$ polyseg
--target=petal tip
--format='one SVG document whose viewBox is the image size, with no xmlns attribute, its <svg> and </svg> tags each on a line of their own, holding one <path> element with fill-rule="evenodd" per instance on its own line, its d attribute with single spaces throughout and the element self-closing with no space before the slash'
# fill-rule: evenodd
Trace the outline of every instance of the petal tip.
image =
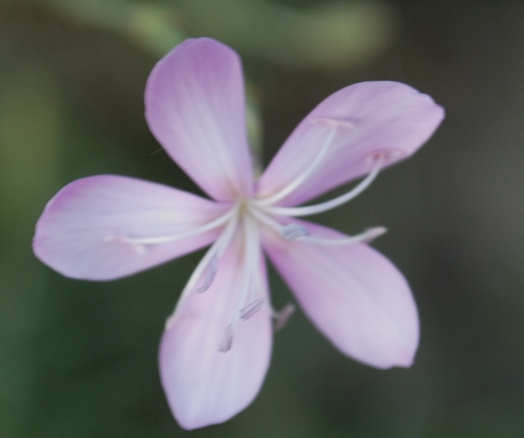
<svg viewBox="0 0 524 438">
<path fill-rule="evenodd" d="M 363 364 L 370 365 L 381 370 L 386 370 L 394 368 L 409 368 L 413 366 L 415 362 L 415 357 L 416 351 L 410 352 L 404 350 L 391 353 L 387 358 L 385 354 L 382 358 L 377 357 L 372 361 L 362 361 Z"/>
<path fill-rule="evenodd" d="M 401 357 L 399 357 L 395 364 L 393 364 L 394 367 L 407 368 L 409 368 L 413 366 L 415 362 L 415 356 L 416 352 L 411 353 L 413 354 L 406 354 Z"/>
</svg>

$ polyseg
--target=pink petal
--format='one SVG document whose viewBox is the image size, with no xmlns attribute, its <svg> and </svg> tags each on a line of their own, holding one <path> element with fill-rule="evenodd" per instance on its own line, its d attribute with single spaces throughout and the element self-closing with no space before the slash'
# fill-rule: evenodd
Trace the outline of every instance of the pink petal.
<svg viewBox="0 0 524 438">
<path fill-rule="evenodd" d="M 216 200 L 232 200 L 241 195 L 252 194 L 253 185 L 252 164 L 250 159 L 246 133 L 244 87 L 241 64 L 238 55 L 227 46 L 208 38 L 189 39 L 178 46 L 157 63 L 148 79 L 145 96 L 146 116 L 150 129 L 168 153 L 203 190 Z"/>
<path fill-rule="evenodd" d="M 270 231 L 265 231 L 264 246 L 271 260 L 290 287 L 307 315 L 322 333 L 343 353 L 366 364 L 381 368 L 396 366 L 410 367 L 418 345 L 419 335 L 419 325 L 416 307 L 408 285 L 403 276 L 391 262 L 366 244 L 357 244 L 346 246 L 323 246 L 298 240 L 286 241 Z M 312 237 L 342 238 L 346 236 L 336 231 L 310 223 L 299 221 L 310 230 Z"/>
<path fill-rule="evenodd" d="M 370 159 L 377 152 L 387 153 L 386 165 L 390 165 L 413 154 L 433 133 L 444 117 L 444 111 L 431 98 L 404 84 L 384 81 L 385 82 L 364 82 L 347 87 L 331 95 L 316 107 L 297 127 L 274 158 L 258 182 L 258 195 L 262 197 L 274 194 L 297 178 L 307 168 L 309 163 L 318 155 L 331 131 L 330 122 L 322 122 L 317 119 L 327 119 L 346 122 L 346 126 L 337 126 L 335 137 L 327 152 L 311 175 L 294 191 L 283 199 L 280 204 L 289 206 L 301 204 L 335 187 L 366 174 L 371 170 Z"/>
<path fill-rule="evenodd" d="M 165 262 L 205 246 L 216 238 L 218 231 L 214 230 L 195 236 L 167 243 L 151 245 L 138 245 L 124 242 L 125 238 L 151 238 L 184 233 L 202 226 L 221 215 L 227 207 L 173 188 L 136 179 L 110 175 L 100 175 L 77 180 L 64 187 L 47 205 L 37 224 L 33 245 L 34 252 L 41 261 L 65 276 L 91 280 L 109 280 L 127 276 Z"/>
<path fill-rule="evenodd" d="M 219 345 L 224 343 L 227 329 L 237 311 L 245 259 L 238 239 L 227 251 L 219 264 L 216 276 L 210 288 L 202 293 L 193 292 L 179 304 L 175 315 L 169 321 L 160 346 L 160 367 L 162 383 L 170 406 L 176 419 L 183 428 L 192 429 L 224 422 L 248 406 L 258 393 L 269 365 L 272 337 L 265 269 L 262 255 L 260 259 L 263 288 L 258 294 L 264 300 L 260 309 L 246 320 L 239 320 L 232 332 L 231 350 L 224 352 L 219 352 Z"/>
</svg>

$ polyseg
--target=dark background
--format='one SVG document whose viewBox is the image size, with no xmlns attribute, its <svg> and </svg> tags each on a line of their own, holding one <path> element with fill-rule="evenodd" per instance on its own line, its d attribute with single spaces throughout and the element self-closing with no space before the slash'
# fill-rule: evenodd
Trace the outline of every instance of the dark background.
<svg viewBox="0 0 524 438">
<path fill-rule="evenodd" d="M 373 244 L 399 266 L 410 281 L 419 307 L 422 331 L 416 363 L 411 369 L 373 370 L 341 356 L 298 311 L 285 330 L 276 335 L 272 365 L 260 395 L 249 408 L 229 422 L 191 433 L 196 437 L 495 437 L 524 437 L 524 250 L 524 4 L 517 2 L 355 2 L 251 0 L 104 1 L 96 0 L 5 1 L 0 3 L 0 437 L 159 437 L 188 436 L 173 420 L 159 382 L 156 357 L 162 327 L 201 252 L 139 275 L 106 284 L 66 280 L 37 261 L 30 248 L 34 225 L 46 202 L 64 185 L 77 178 L 100 173 L 122 174 L 165 183 L 198 192 L 193 183 L 170 161 L 149 132 L 143 116 L 143 90 L 148 73 L 159 58 L 187 36 L 207 35 L 223 40 L 241 53 L 248 82 L 253 120 L 250 135 L 267 162 L 300 119 L 328 94 L 357 81 L 386 79 L 405 82 L 433 96 L 448 112 L 441 129 L 415 157 L 384 172 L 366 193 L 350 204 L 322 216 L 317 220 L 352 234 L 373 225 L 386 225 L 390 232 Z M 272 271 L 272 290 L 277 307 L 293 299 Z"/>
</svg>

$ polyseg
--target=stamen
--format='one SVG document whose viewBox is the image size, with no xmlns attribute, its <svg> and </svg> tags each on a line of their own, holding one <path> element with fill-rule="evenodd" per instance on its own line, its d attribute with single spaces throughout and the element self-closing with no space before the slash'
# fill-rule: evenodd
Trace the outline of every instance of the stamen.
<svg viewBox="0 0 524 438">
<path fill-rule="evenodd" d="M 284 328 L 292 315 L 293 315 L 296 309 L 292 302 L 283 307 L 280 311 L 272 313 L 275 320 L 274 327 L 275 332 L 280 330 Z"/>
<path fill-rule="evenodd" d="M 383 227 L 374 227 L 366 230 L 361 234 L 344 238 L 337 238 L 333 239 L 325 238 L 308 237 L 300 238 L 300 242 L 312 243 L 324 246 L 336 246 L 349 245 L 359 243 L 368 243 L 387 232 L 387 229 Z"/>
<path fill-rule="evenodd" d="M 240 319 L 244 320 L 248 320 L 250 318 L 259 311 L 262 306 L 263 302 L 263 298 L 261 298 L 254 301 L 250 304 L 239 311 L 239 315 Z"/>
<path fill-rule="evenodd" d="M 121 235 L 108 235 L 103 238 L 104 243 L 116 242 L 123 243 L 138 247 L 142 246 L 144 253 L 147 245 L 152 245 L 172 242 L 201 234 L 219 227 L 226 223 L 231 217 L 237 213 L 239 206 L 237 203 L 233 208 L 229 209 L 226 213 L 214 220 L 198 228 L 181 233 L 172 235 L 155 237 L 137 238 Z"/>
<path fill-rule="evenodd" d="M 189 279 L 181 295 L 172 315 L 167 319 L 165 329 L 168 330 L 175 323 L 178 310 L 182 308 L 182 303 L 186 300 L 190 293 L 194 291 L 197 284 L 201 281 L 201 277 L 210 263 L 212 258 L 216 257 L 218 261 L 227 248 L 236 230 L 238 222 L 238 216 L 234 215 L 226 226 L 219 237 L 206 253 L 199 263 Z"/>
<path fill-rule="evenodd" d="M 246 321 L 258 312 L 261 308 L 263 304 L 263 298 L 256 299 L 246 306 L 246 303 L 261 290 L 261 286 L 259 269 L 259 258 L 260 250 L 259 245 L 258 230 L 249 214 L 243 216 L 244 247 L 245 261 L 243 267 L 242 279 L 240 285 L 240 293 L 237 310 L 230 325 L 229 325 L 220 347 L 220 351 L 227 351 L 225 347 L 231 348 L 230 338 L 232 342 L 233 333 L 239 320 Z"/>
<path fill-rule="evenodd" d="M 358 235 L 342 238 L 320 238 L 311 236 L 309 230 L 304 225 L 293 223 L 283 226 L 278 222 L 269 216 L 253 207 L 250 211 L 256 218 L 267 225 L 282 237 L 288 240 L 317 244 L 327 246 L 349 245 L 357 243 L 368 243 L 387 232 L 387 229 L 383 227 L 375 227 L 367 229 L 362 233 Z"/>
<path fill-rule="evenodd" d="M 364 180 L 363 180 L 355 187 L 347 193 L 340 196 L 329 201 L 314 205 L 299 207 L 289 207 L 267 206 L 266 211 L 276 215 L 291 216 L 297 217 L 300 216 L 306 216 L 321 213 L 337 207 L 355 198 L 367 188 L 374 180 L 381 169 L 385 159 L 385 155 L 380 153 L 374 164 L 374 167 Z"/>
<path fill-rule="evenodd" d="M 225 353 L 232 348 L 233 334 L 237 323 L 239 319 L 246 321 L 258 312 L 261 308 L 263 303 L 263 299 L 257 299 L 245 307 L 245 303 L 251 291 L 252 287 L 253 277 L 258 275 L 257 271 L 259 259 L 258 237 L 256 227 L 253 226 L 252 221 L 248 215 L 245 215 L 243 223 L 244 229 L 243 228 L 245 246 L 244 248 L 246 256 L 241 284 L 241 289 L 238 309 L 232 322 L 226 328 L 223 337 L 219 344 L 219 351 Z M 254 285 L 258 285 L 257 280 Z"/>
<path fill-rule="evenodd" d="M 262 206 L 271 205 L 279 201 L 292 192 L 306 180 L 317 167 L 326 154 L 334 139 L 338 127 L 349 129 L 354 129 L 356 126 L 352 123 L 348 121 L 325 118 L 317 118 L 309 121 L 309 123 L 314 125 L 319 124 L 325 124 L 331 128 L 319 152 L 302 173 L 294 180 L 275 194 L 266 198 L 253 200 L 256 204 Z"/>
<path fill-rule="evenodd" d="M 221 341 L 220 342 L 218 348 L 220 353 L 225 353 L 229 351 L 231 349 L 233 340 L 233 329 L 231 324 L 229 324 L 226 328 Z"/>
<path fill-rule="evenodd" d="M 253 220 L 248 214 L 244 215 L 243 228 L 245 246 L 244 247 L 245 260 L 243 268 L 243 274 L 241 284 L 241 288 L 236 315 L 232 323 L 234 328 L 239 318 L 246 320 L 260 309 L 262 302 L 257 303 L 258 299 L 246 306 L 246 303 L 250 296 L 257 296 L 257 290 L 253 290 L 253 286 L 258 286 L 256 279 L 259 262 L 258 231 L 256 225 L 253 224 Z"/>
<path fill-rule="evenodd" d="M 281 236 L 288 240 L 295 240 L 302 237 L 307 236 L 310 234 L 308 229 L 304 226 L 299 224 L 291 223 L 281 228 L 280 233 Z"/>
<path fill-rule="evenodd" d="M 270 205 L 279 201 L 289 194 L 302 184 L 309 176 L 318 165 L 325 155 L 334 138 L 336 131 L 334 126 L 330 131 L 326 139 L 319 152 L 304 171 L 294 180 L 289 184 L 273 195 L 269 197 L 254 201 L 260 205 Z"/>
<path fill-rule="evenodd" d="M 209 289 L 217 272 L 219 259 L 215 252 L 210 260 L 203 273 L 197 283 L 195 290 L 198 293 L 202 293 Z"/>
</svg>

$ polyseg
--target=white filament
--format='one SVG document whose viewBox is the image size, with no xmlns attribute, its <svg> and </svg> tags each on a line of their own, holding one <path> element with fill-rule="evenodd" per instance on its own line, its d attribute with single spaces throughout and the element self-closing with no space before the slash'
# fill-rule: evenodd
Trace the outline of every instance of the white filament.
<svg viewBox="0 0 524 438">
<path fill-rule="evenodd" d="M 348 192 L 340 196 L 329 201 L 314 205 L 299 207 L 288 207 L 270 206 L 266 208 L 267 212 L 272 214 L 286 216 L 291 216 L 295 217 L 312 215 L 324 212 L 330 210 L 350 201 L 356 197 L 369 187 L 379 173 L 384 162 L 385 158 L 383 154 L 380 154 L 376 161 L 372 171 L 358 185 Z"/>
<path fill-rule="evenodd" d="M 303 172 L 293 181 L 278 192 L 269 197 L 256 200 L 256 203 L 261 206 L 271 205 L 279 201 L 292 192 L 306 180 L 324 157 L 335 136 L 336 131 L 336 127 L 333 125 L 320 151 Z"/>
<path fill-rule="evenodd" d="M 334 246 L 349 245 L 364 242 L 368 243 L 388 231 L 383 227 L 376 227 L 370 228 L 358 235 L 341 238 L 326 238 L 312 237 L 309 230 L 303 225 L 293 223 L 283 226 L 271 217 L 260 211 L 253 209 L 252 213 L 257 219 L 265 224 L 287 240 L 323 245 L 324 246 Z"/>
<path fill-rule="evenodd" d="M 215 257 L 219 260 L 227 248 L 236 230 L 238 221 L 238 215 L 233 215 L 231 219 L 224 229 L 219 237 L 205 254 L 193 272 L 185 286 L 175 309 L 173 313 L 166 322 L 166 331 L 172 325 L 177 315 L 177 311 L 183 307 L 182 304 L 190 293 L 194 290 L 212 259 Z"/>
<path fill-rule="evenodd" d="M 229 209 L 226 213 L 214 220 L 200 227 L 183 233 L 165 236 L 142 238 L 136 238 L 125 236 L 108 236 L 104 237 L 104 242 L 109 242 L 116 241 L 139 246 L 161 244 L 196 236 L 219 227 L 223 225 L 237 213 L 239 206 L 237 203 L 233 208 Z"/>
<path fill-rule="evenodd" d="M 300 239 L 301 242 L 311 243 L 326 246 L 333 246 L 350 245 L 364 242 L 368 243 L 374 239 L 387 232 L 387 229 L 383 227 L 376 227 L 374 228 L 370 228 L 366 230 L 360 234 L 354 236 L 350 236 L 345 238 L 337 238 L 333 239 L 327 238 L 319 238 L 306 236 L 306 237 Z"/>
<path fill-rule="evenodd" d="M 256 296 L 259 291 L 257 289 L 257 284 L 255 276 L 258 275 L 259 265 L 259 243 L 258 228 L 249 214 L 245 214 L 243 223 L 244 243 L 244 254 L 245 260 L 243 268 L 243 276 L 241 284 L 241 291 L 237 308 L 236 316 L 232 323 L 234 328 L 240 316 L 241 317 L 243 309 L 249 307 L 248 304 L 250 296 Z"/>
<path fill-rule="evenodd" d="M 303 183 L 318 166 L 326 154 L 329 148 L 332 144 L 336 134 L 337 128 L 341 127 L 347 129 L 353 129 L 356 127 L 353 123 L 348 121 L 329 118 L 317 118 L 309 121 L 310 124 L 325 124 L 331 128 L 319 152 L 306 168 L 299 176 L 286 186 L 276 193 L 266 198 L 258 199 L 254 201 L 257 205 L 262 206 L 272 205 L 281 200 L 286 196 L 291 193 Z"/>
<path fill-rule="evenodd" d="M 263 299 L 256 299 L 255 301 L 249 302 L 251 296 L 258 293 L 258 284 L 257 277 L 260 275 L 259 270 L 259 242 L 258 229 L 250 215 L 247 212 L 243 217 L 243 237 L 244 246 L 243 250 L 244 260 L 241 271 L 240 292 L 237 303 L 237 307 L 232 321 L 226 328 L 222 339 L 219 344 L 219 351 L 225 353 L 231 349 L 235 330 L 239 319 L 247 320 L 260 310 L 263 303 Z"/>
</svg>

